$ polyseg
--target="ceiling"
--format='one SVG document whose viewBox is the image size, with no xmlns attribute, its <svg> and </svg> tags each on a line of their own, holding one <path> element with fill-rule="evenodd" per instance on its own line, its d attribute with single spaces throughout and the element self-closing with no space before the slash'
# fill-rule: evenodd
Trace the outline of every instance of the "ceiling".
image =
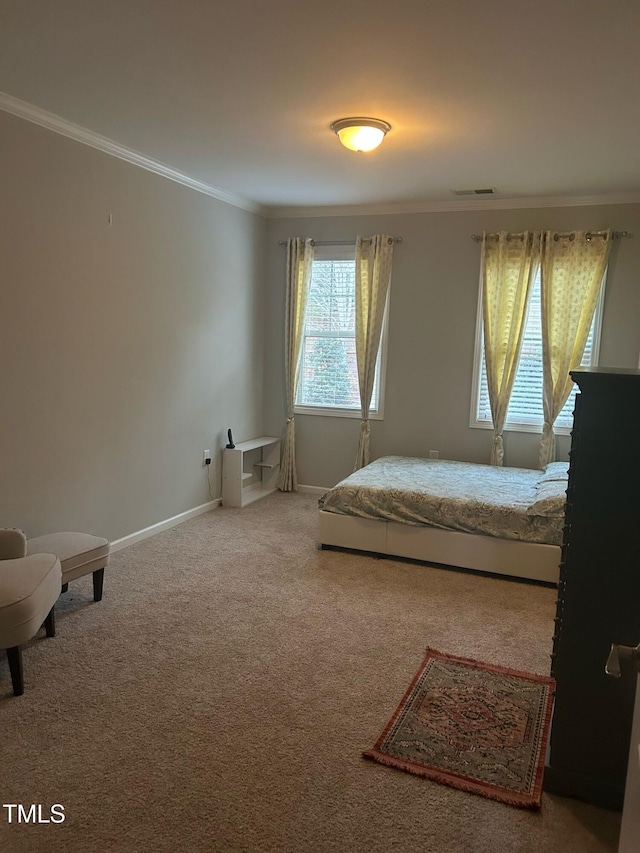
<svg viewBox="0 0 640 853">
<path fill-rule="evenodd" d="M 637 0 L 449 0 L 401 0 L 379 5 L 366 0 L 230 0 L 2 0 L 0 7 L 0 91 L 65 119 L 234 197 L 253 203 L 267 214 L 280 215 L 292 208 L 353 205 L 401 206 L 470 204 L 453 196 L 451 190 L 496 187 L 498 199 L 610 195 L 640 199 L 640 8 Z M 332 121 L 349 115 L 369 115 L 389 121 L 392 128 L 380 149 L 367 154 L 346 151 L 329 128 Z"/>
</svg>

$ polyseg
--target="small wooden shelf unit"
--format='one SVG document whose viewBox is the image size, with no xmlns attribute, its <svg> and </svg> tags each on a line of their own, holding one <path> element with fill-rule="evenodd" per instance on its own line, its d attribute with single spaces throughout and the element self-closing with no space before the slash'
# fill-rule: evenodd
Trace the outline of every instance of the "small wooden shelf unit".
<svg viewBox="0 0 640 853">
<path fill-rule="evenodd" d="M 280 465 L 280 451 L 281 439 L 277 437 L 265 436 L 236 444 L 234 448 L 223 448 L 223 457 L 222 504 L 226 506 L 242 507 L 274 491 L 276 487 Z"/>
</svg>

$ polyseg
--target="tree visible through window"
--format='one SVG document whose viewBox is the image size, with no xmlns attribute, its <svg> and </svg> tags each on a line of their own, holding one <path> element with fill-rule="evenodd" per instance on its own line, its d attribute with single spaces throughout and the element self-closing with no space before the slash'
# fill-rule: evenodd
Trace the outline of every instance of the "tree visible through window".
<svg viewBox="0 0 640 853">
<path fill-rule="evenodd" d="M 360 412 L 360 405 L 355 336 L 355 271 L 354 246 L 327 246 L 317 248 L 313 266 L 305 320 L 296 409 L 314 408 Z M 378 412 L 380 393 L 380 358 L 379 354 L 371 408 L 372 412 Z"/>
<path fill-rule="evenodd" d="M 320 337 L 310 337 L 305 361 L 306 391 L 306 400 L 314 405 L 349 406 L 354 405 L 349 372 L 349 355 L 345 341 L 334 338 Z"/>
</svg>

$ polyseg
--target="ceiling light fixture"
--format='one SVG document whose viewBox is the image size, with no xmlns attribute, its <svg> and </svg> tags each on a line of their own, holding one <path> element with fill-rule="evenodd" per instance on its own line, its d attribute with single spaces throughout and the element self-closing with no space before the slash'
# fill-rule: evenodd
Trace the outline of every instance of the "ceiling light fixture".
<svg viewBox="0 0 640 853">
<path fill-rule="evenodd" d="M 370 151 L 378 147 L 391 127 L 389 123 L 379 119 L 360 117 L 339 119 L 331 124 L 331 129 L 337 134 L 340 141 L 346 148 L 355 151 Z"/>
</svg>

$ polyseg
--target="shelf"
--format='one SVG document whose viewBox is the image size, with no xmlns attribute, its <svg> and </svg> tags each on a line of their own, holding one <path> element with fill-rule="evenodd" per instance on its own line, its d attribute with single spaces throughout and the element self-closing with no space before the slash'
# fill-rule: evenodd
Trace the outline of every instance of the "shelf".
<svg viewBox="0 0 640 853">
<path fill-rule="evenodd" d="M 223 459 L 222 504 L 228 506 L 242 507 L 272 492 L 276 489 L 280 464 L 280 452 L 281 438 L 264 435 L 263 437 L 237 443 L 233 448 L 223 448 Z"/>
<path fill-rule="evenodd" d="M 259 438 L 237 443 L 233 449 L 243 452 L 245 452 L 264 447 L 268 445 L 278 443 L 281 439 L 277 437 L 265 436 Z"/>
<path fill-rule="evenodd" d="M 242 502 L 242 506 L 245 506 L 273 492 L 275 490 L 271 488 L 261 487 L 250 489 L 247 493 L 243 494 Z"/>
</svg>

